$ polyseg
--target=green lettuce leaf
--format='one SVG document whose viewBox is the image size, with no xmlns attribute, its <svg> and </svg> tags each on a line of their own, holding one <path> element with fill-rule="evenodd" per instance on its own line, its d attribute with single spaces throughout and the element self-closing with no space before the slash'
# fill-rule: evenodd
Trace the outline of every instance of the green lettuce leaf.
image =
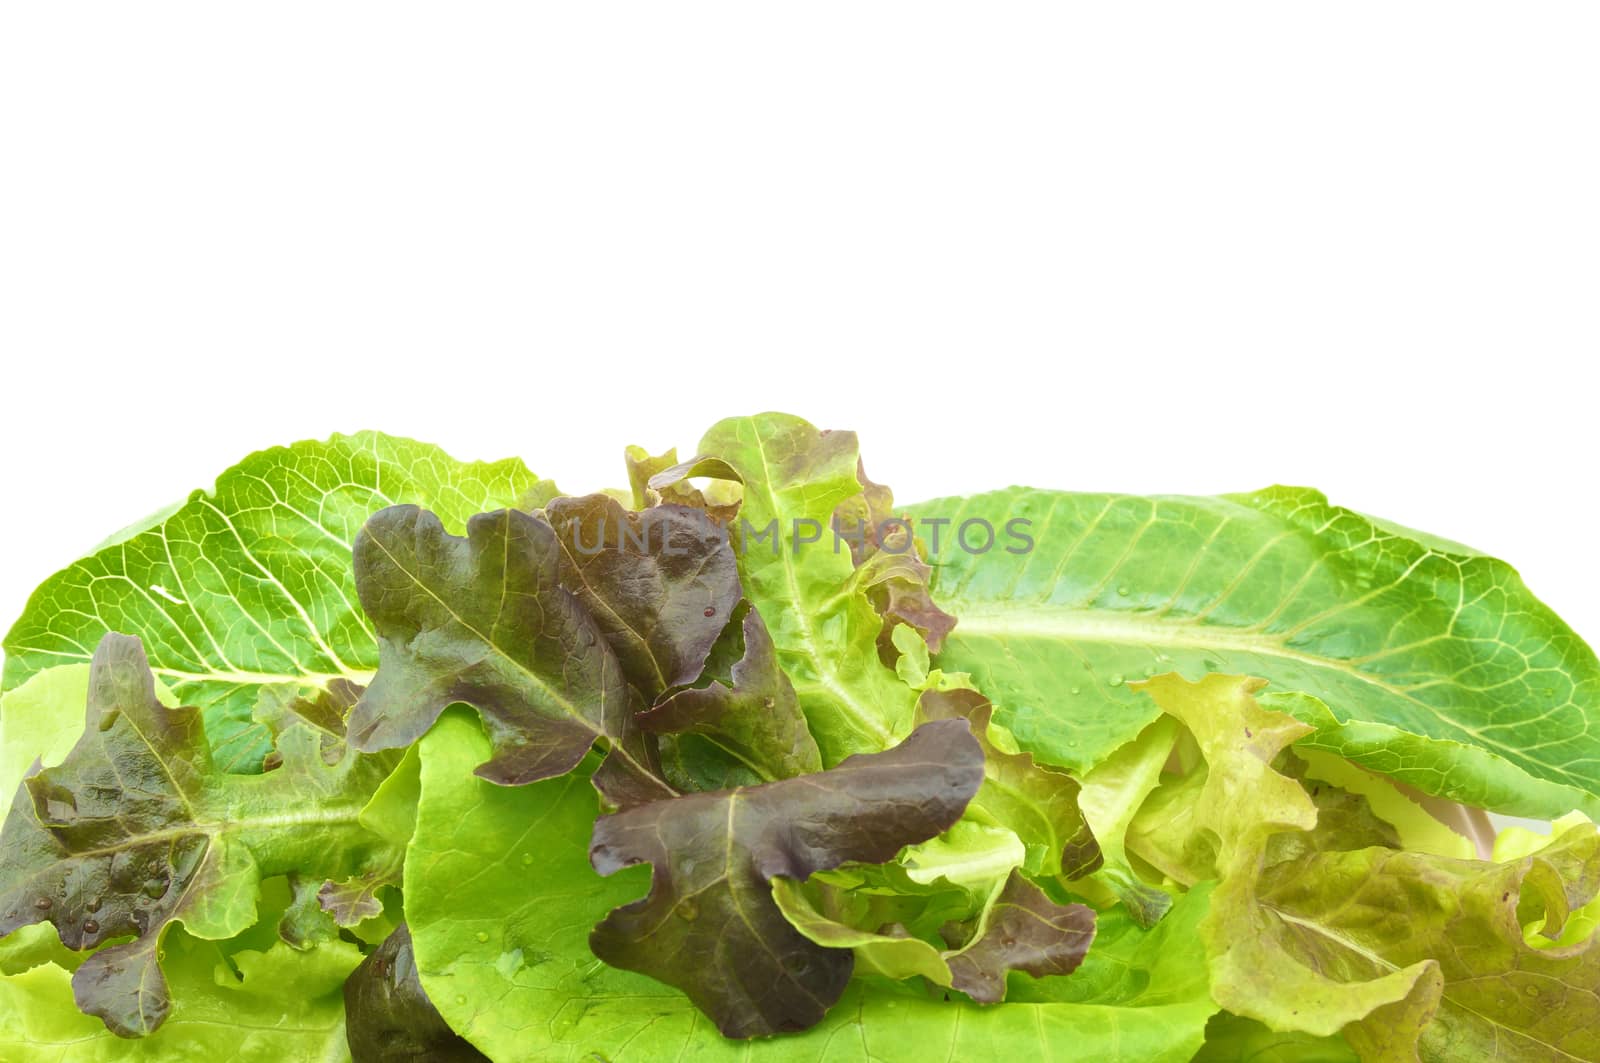
<svg viewBox="0 0 1600 1063">
<path fill-rule="evenodd" d="M 1265 684 L 1261 679 L 1215 674 L 1193 683 L 1171 673 L 1135 684 L 1136 693 L 1147 694 L 1154 705 L 1180 722 L 1197 744 L 1203 765 L 1153 796 L 1135 817 L 1130 831 L 1142 855 L 1184 884 L 1219 877 L 1250 858 L 1273 834 L 1290 830 L 1309 831 L 1317 825 L 1317 807 L 1299 783 L 1272 766 L 1284 749 L 1310 731 L 1308 726 L 1287 715 L 1261 707 L 1255 697 Z"/>
<path fill-rule="evenodd" d="M 670 448 L 661 455 L 652 456 L 641 447 L 628 446 L 625 453 L 633 507 L 642 510 L 663 504 L 686 506 L 704 511 L 715 522 L 726 526 L 736 517 L 743 491 L 728 469 L 716 462 L 696 462 L 680 463 L 675 448 Z M 696 487 L 687 480 L 689 476 L 718 477 L 706 491 Z M 656 485 L 650 483 L 658 477 Z"/>
<path fill-rule="evenodd" d="M 1308 726 L 1255 700 L 1261 681 L 1214 675 L 1196 683 L 1165 675 L 1140 685 L 1163 711 L 1178 718 L 1191 733 L 1205 762 L 1187 796 L 1189 844 L 1164 846 L 1191 873 L 1219 879 L 1199 934 L 1208 951 L 1213 998 L 1226 1010 L 1276 1029 L 1329 1037 L 1341 1033 L 1365 1060 L 1509 1060 L 1588 1059 L 1600 1056 L 1600 943 L 1593 937 L 1565 948 L 1537 948 L 1525 940 L 1524 923 L 1536 917 L 1552 936 L 1600 890 L 1600 832 L 1583 823 L 1531 855 L 1506 863 L 1458 859 L 1396 848 L 1397 837 L 1360 797 L 1323 783 L 1301 784 L 1304 769 L 1286 750 Z"/>
<path fill-rule="evenodd" d="M 351 755 L 336 766 L 324 763 L 313 731 L 297 726 L 280 738 L 283 766 L 263 776 L 229 776 L 214 768 L 200 713 L 194 708 L 168 709 L 158 701 L 146 657 L 137 639 L 107 634 L 91 663 L 86 726 L 80 739 L 59 764 L 26 777 L 0 830 L 0 936 L 32 923 L 50 921 L 68 948 L 93 951 L 72 975 L 78 1005 L 124 1037 L 146 1035 L 162 1024 L 171 1004 L 158 960 L 163 933 L 176 921 L 197 937 L 218 940 L 232 937 L 255 923 L 257 889 L 263 877 L 295 871 L 313 879 L 340 876 L 394 861 L 389 845 L 357 822 L 360 810 L 393 766 L 393 759 Z"/>
<path fill-rule="evenodd" d="M 340 924 L 322 905 L 319 894 L 325 884 L 317 879 L 294 873 L 285 876 L 286 885 L 290 892 L 290 900 L 278 925 L 279 937 L 292 947 L 303 950 L 338 938 Z"/>
<path fill-rule="evenodd" d="M 223 473 L 211 491 L 199 491 L 150 526 L 131 529 L 41 584 L 5 638 L 4 691 L 51 665 L 88 661 L 101 637 L 109 631 L 139 634 L 158 676 L 183 703 L 203 710 L 216 764 L 226 771 L 259 772 L 271 745 L 268 729 L 252 717 L 259 697 L 278 691 L 309 697 L 338 679 L 365 682 L 377 665 L 377 640 L 358 606 L 350 560 L 352 543 L 363 522 L 377 509 L 396 503 L 428 504 L 453 528 L 478 511 L 512 504 L 540 504 L 554 492 L 516 460 L 463 464 L 428 444 L 366 432 L 257 452 Z"/>
<path fill-rule="evenodd" d="M 1311 729 L 1291 716 L 1261 707 L 1254 696 L 1265 685 L 1263 680 L 1215 674 L 1193 683 L 1171 673 L 1136 685 L 1160 710 L 1177 718 L 1194 738 L 1204 762 L 1170 801 L 1148 804 L 1136 818 L 1131 832 L 1142 852 L 1180 881 L 1220 880 L 1200 932 L 1209 954 L 1213 996 L 1224 1009 L 1280 1030 L 1298 1030 L 1327 1037 L 1387 1006 L 1406 1001 L 1436 981 L 1436 972 L 1426 964 L 1397 965 L 1356 978 L 1341 977 L 1344 971 L 1299 962 L 1294 954 L 1298 925 L 1279 919 L 1260 902 L 1258 886 L 1270 839 L 1287 831 L 1309 832 L 1318 826 L 1318 805 L 1297 781 L 1272 767 L 1282 752 Z M 1327 891 L 1334 903 L 1344 903 L 1352 895 L 1344 886 Z"/>
<path fill-rule="evenodd" d="M 1487 556 L 1331 506 L 1317 491 L 1282 487 L 1220 498 L 1140 497 L 1012 489 L 910 507 L 919 535 L 930 521 L 988 520 L 999 532 L 1016 519 L 1034 547 L 967 552 L 948 531 L 936 556 L 935 599 L 961 619 L 938 661 L 943 668 L 970 672 L 997 706 L 997 719 L 1046 762 L 1086 771 L 1129 741 L 1157 715 L 1129 686 L 1130 680 L 1173 670 L 1193 679 L 1214 672 L 1256 675 L 1321 699 L 1326 710 L 1307 742 L 1432 793 L 1511 814 L 1548 817 L 1600 803 L 1600 730 L 1588 724 L 1600 694 L 1600 661 L 1566 625 L 1527 591 L 1512 568 Z"/>
<path fill-rule="evenodd" d="M 1000 886 L 1013 870 L 1023 866 L 1028 856 L 1027 848 L 1015 832 L 1003 827 L 981 822 L 976 816 L 963 818 L 937 837 L 902 850 L 895 863 L 913 885 L 924 887 L 956 887 L 972 892 L 987 893 Z"/>
<path fill-rule="evenodd" d="M 1295 746 L 1295 756 L 1305 764 L 1305 783 L 1327 782 L 1347 793 L 1361 796 L 1373 812 L 1392 827 L 1402 848 L 1469 860 L 1478 854 L 1473 841 L 1436 816 L 1428 807 L 1436 801 L 1378 774 L 1329 753 L 1307 747 L 1302 743 Z M 1257 698 L 1264 706 L 1281 710 L 1283 694 L 1264 693 Z M 1308 696 L 1295 694 L 1297 700 Z"/>
<path fill-rule="evenodd" d="M 983 754 L 964 720 L 927 722 L 888 752 L 852 756 L 824 772 L 758 786 L 656 802 L 602 818 L 595 826 L 590 861 L 603 876 L 642 862 L 653 865 L 650 891 L 644 899 L 614 909 L 594 930 L 589 943 L 595 955 L 612 966 L 644 973 L 682 989 L 728 1037 L 740 1038 L 808 1028 L 818 1022 L 842 992 L 853 967 L 849 951 L 820 947 L 793 928 L 771 898 L 770 881 L 779 876 L 800 880 L 848 862 L 883 863 L 907 845 L 925 841 L 957 821 L 983 779 Z"/>
<path fill-rule="evenodd" d="M 164 965 L 171 992 L 171 1012 L 163 1026 L 148 1036 L 133 1041 L 117 1035 L 75 1006 L 71 973 L 53 963 L 0 978 L 0 1057 L 11 1063 L 214 1063 L 284 1063 L 288 1061 L 348 1062 L 342 992 L 344 981 L 362 959 L 357 947 L 337 940 L 300 953 L 281 942 L 263 951 L 243 950 L 224 955 L 215 944 L 177 930 L 166 937 Z"/>
<path fill-rule="evenodd" d="M 1359 1063 L 1359 1057 L 1342 1036 L 1319 1037 L 1299 1032 L 1277 1032 L 1257 1022 L 1220 1012 L 1207 1027 L 1205 1044 L 1192 1063 Z"/>
<path fill-rule="evenodd" d="M 1559 927 L 1574 899 L 1592 900 L 1600 880 L 1600 838 L 1592 827 L 1570 832 L 1547 850 L 1504 865 L 1377 848 L 1321 854 L 1268 869 L 1257 888 L 1257 903 L 1286 929 L 1280 940 L 1295 962 L 1348 979 L 1379 979 L 1391 972 L 1421 968 L 1427 973 L 1400 1006 L 1373 1013 L 1344 1032 L 1367 1058 L 1406 1060 L 1534 1060 L 1600 1058 L 1600 943 L 1593 935 L 1569 948 L 1538 949 L 1525 940 L 1518 909 L 1533 908 Z"/>
<path fill-rule="evenodd" d="M 902 923 L 888 923 L 872 929 L 862 924 L 863 914 L 874 910 L 866 905 L 851 905 L 856 898 L 825 887 L 817 891 L 821 898 L 810 896 L 815 887 L 781 876 L 771 883 L 773 900 L 785 917 L 805 938 L 830 949 L 850 949 L 855 959 L 855 976 L 869 974 L 900 980 L 921 977 L 938 986 L 950 988 L 953 977 L 943 949 L 914 934 Z M 848 917 L 838 910 L 851 909 Z M 998 888 L 990 901 L 998 898 Z"/>
<path fill-rule="evenodd" d="M 1079 807 L 1079 783 L 1067 774 L 1038 765 L 1031 754 L 1008 751 L 997 745 L 991 732 L 992 705 L 980 692 L 958 689 L 923 692 L 917 706 L 917 720 L 966 719 L 984 752 L 984 782 L 972 803 L 972 812 L 1014 833 L 1031 850 L 1028 871 L 1048 876 L 1080 877 L 1100 865 L 1100 850 Z"/>
<path fill-rule="evenodd" d="M 1571 888 L 1567 901 L 1568 913 L 1564 922 L 1550 918 L 1551 913 L 1540 913 L 1524 924 L 1524 939 L 1535 948 L 1565 947 L 1586 942 L 1600 927 L 1600 895 L 1585 901 L 1584 897 L 1595 892 L 1592 887 L 1582 881 L 1581 874 L 1568 877 Z M 1579 812 L 1552 823 L 1551 832 L 1542 834 L 1514 825 L 1500 831 L 1493 844 L 1492 859 L 1498 863 L 1508 862 L 1549 849 L 1555 841 L 1571 831 L 1593 827 L 1592 823 Z"/>
<path fill-rule="evenodd" d="M 779 663 L 794 685 L 826 766 L 853 754 L 886 749 L 911 731 L 915 694 L 880 660 L 878 642 L 884 623 L 856 573 L 845 542 L 835 540 L 830 521 L 841 504 L 860 494 L 856 437 L 851 432 L 822 432 L 799 418 L 780 414 L 724 419 L 702 438 L 698 457 L 652 477 L 650 487 L 661 492 L 691 475 L 714 475 L 743 484 L 743 498 L 733 535 L 745 594 L 759 610 L 776 644 Z"/>
<path fill-rule="evenodd" d="M 591 612 L 560 583 L 564 549 L 549 523 L 513 509 L 475 515 L 468 521 L 466 538 L 449 535 L 437 516 L 413 506 L 398 506 L 375 514 L 358 535 L 354 555 L 358 591 L 380 640 L 380 668 L 349 719 L 351 743 L 365 751 L 401 748 L 421 737 L 449 704 L 463 702 L 479 710 L 493 738 L 494 755 L 476 769 L 481 776 L 504 785 L 518 785 L 563 774 L 575 767 L 598 739 L 608 739 L 611 753 L 594 782 L 618 806 L 673 796 L 674 791 L 661 780 L 655 752 L 634 716 L 644 705 Z"/>
<path fill-rule="evenodd" d="M 1014 869 L 1000 884 L 977 918 L 965 928 L 953 924 L 945 929 L 950 948 L 940 949 L 907 933 L 899 925 L 871 932 L 830 918 L 820 913 L 795 879 L 779 878 L 771 883 L 774 901 L 791 924 L 813 943 L 834 949 L 849 949 L 870 972 L 898 979 L 922 975 L 938 986 L 953 988 L 984 1004 L 1005 1000 L 1007 975 L 1015 970 L 1037 977 L 1071 974 L 1084 960 L 1095 932 L 1095 912 L 1082 904 L 1057 904 Z"/>
<path fill-rule="evenodd" d="M 599 1055 L 614 1063 L 649 1063 L 664 1058 L 734 1061 L 925 1063 L 926 1059 L 1049 1058 L 1066 1044 L 1087 1059 L 1136 1059 L 1144 1063 L 1186 1063 L 1202 1043 L 1205 1023 L 1216 1010 L 1207 993 L 1205 965 L 1195 926 L 1206 911 L 1208 885 L 1187 892 L 1154 930 L 1144 932 L 1118 910 L 1100 915 L 1095 943 L 1080 969 L 1067 978 L 1011 979 L 1007 1003 L 989 1006 L 938 1000 L 888 981 L 856 979 L 820 1024 L 804 1032 L 766 1040 L 725 1040 L 684 995 L 646 976 L 600 964 L 587 946 L 588 929 L 611 909 L 640 896 L 650 877 L 641 865 L 600 880 L 589 866 L 585 843 L 596 814 L 596 796 L 579 773 L 518 788 L 497 787 L 471 775 L 491 747 L 475 720 L 453 710 L 421 741 L 421 799 L 416 832 L 406 860 L 406 903 L 421 984 L 450 1025 L 492 1058 L 577 1062 Z"/>
<path fill-rule="evenodd" d="M 1162 771 L 1172 753 L 1177 736 L 1175 721 L 1165 716 L 1146 727 L 1139 736 L 1110 755 L 1083 778 L 1079 800 L 1081 812 L 1094 835 L 1102 855 L 1102 866 L 1095 874 L 1127 908 L 1131 916 L 1143 927 L 1153 926 L 1172 905 L 1171 894 L 1141 879 L 1127 851 L 1127 834 L 1138 812 L 1160 782 Z"/>
</svg>

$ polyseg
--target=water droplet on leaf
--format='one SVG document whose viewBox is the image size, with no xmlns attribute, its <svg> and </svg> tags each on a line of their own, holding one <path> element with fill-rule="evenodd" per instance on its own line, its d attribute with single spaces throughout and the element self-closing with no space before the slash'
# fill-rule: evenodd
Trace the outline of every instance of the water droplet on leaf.
<svg viewBox="0 0 1600 1063">
<path fill-rule="evenodd" d="M 1109 686 L 1114 687 L 1120 687 L 1124 682 L 1124 676 L 1120 674 L 1112 674 L 1107 681 Z"/>
</svg>

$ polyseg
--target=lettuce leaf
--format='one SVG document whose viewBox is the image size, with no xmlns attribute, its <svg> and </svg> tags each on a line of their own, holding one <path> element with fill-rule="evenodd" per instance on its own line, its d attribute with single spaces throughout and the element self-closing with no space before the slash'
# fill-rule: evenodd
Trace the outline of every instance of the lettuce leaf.
<svg viewBox="0 0 1600 1063">
<path fill-rule="evenodd" d="M 654 751 L 634 717 L 645 706 L 593 615 L 560 581 L 564 552 L 555 529 L 535 516 L 510 509 L 475 515 L 468 521 L 466 538 L 449 535 L 438 516 L 410 505 L 385 509 L 370 519 L 357 538 L 354 556 L 358 593 L 380 639 L 380 668 L 350 717 L 349 730 L 353 746 L 368 752 L 409 746 L 454 702 L 470 704 L 482 714 L 493 738 L 493 755 L 475 770 L 502 785 L 518 785 L 570 772 L 599 738 L 609 739 L 611 752 L 594 782 L 614 803 L 625 805 L 671 796 L 674 792 L 660 777 Z"/>
<path fill-rule="evenodd" d="M 179 931 L 167 935 L 163 964 L 171 994 L 171 1012 L 162 1027 L 134 1041 L 117 1035 L 75 1006 L 71 972 L 51 963 L 0 978 L 0 1058 L 17 1063 L 217 1063 L 282 1063 L 289 1060 L 348 1062 L 342 985 L 362 958 L 357 947 L 337 940 L 300 952 L 280 942 L 263 951 L 243 950 L 224 955 L 215 944 Z"/>
<path fill-rule="evenodd" d="M 199 709 L 162 706 L 143 649 L 136 639 L 107 634 L 90 665 L 86 729 L 60 763 L 26 776 L 0 831 L 0 936 L 43 920 L 54 924 L 64 945 L 76 950 L 94 950 L 71 975 L 79 1007 L 124 1037 L 148 1034 L 163 1022 L 171 1004 L 158 959 L 163 933 L 176 921 L 197 937 L 219 940 L 235 936 L 256 922 L 256 894 L 261 878 L 291 871 L 325 879 L 388 865 L 394 858 L 385 841 L 359 824 L 359 811 L 392 768 L 394 759 L 351 755 L 336 765 L 326 765 L 310 728 L 294 727 L 279 740 L 284 765 L 262 777 L 227 776 L 213 765 Z"/>
<path fill-rule="evenodd" d="M 739 606 L 729 624 L 730 633 L 737 631 L 738 656 L 724 672 L 715 664 L 707 666 L 704 685 L 673 692 L 636 717 L 642 728 L 655 735 L 698 736 L 723 753 L 728 760 L 749 773 L 741 777 L 724 765 L 716 778 L 708 777 L 703 765 L 694 781 L 696 789 L 725 789 L 748 782 L 769 782 L 822 770 L 820 752 L 807 726 L 792 684 L 778 666 L 773 642 L 758 611 L 746 601 Z M 679 759 L 685 755 L 681 743 L 674 748 Z"/>
<path fill-rule="evenodd" d="M 670 689 L 694 684 L 741 597 L 736 561 L 725 532 L 694 508 L 664 504 L 638 512 L 630 511 L 603 494 L 552 500 L 544 510 L 560 548 L 560 583 L 584 604 L 647 706 Z"/>
<path fill-rule="evenodd" d="M 1341 1033 L 1365 1060 L 1505 1060 L 1590 1059 L 1600 1054 L 1600 938 L 1560 948 L 1537 948 L 1525 939 L 1524 922 L 1535 917 L 1552 937 L 1600 890 L 1600 835 L 1591 824 L 1578 825 L 1535 853 L 1503 864 L 1399 849 L 1397 835 L 1357 796 L 1318 783 L 1308 792 L 1288 748 L 1309 726 L 1255 701 L 1261 681 L 1215 675 L 1195 683 L 1167 675 L 1139 685 L 1163 711 L 1177 718 L 1193 736 L 1204 762 L 1193 770 L 1182 814 L 1151 830 L 1183 872 L 1219 881 L 1199 932 L 1208 952 L 1213 997 L 1229 1012 L 1279 1029 L 1328 1038 Z"/>
<path fill-rule="evenodd" d="M 1032 853 L 1026 865 L 1031 873 L 1077 878 L 1100 865 L 1100 850 L 1079 807 L 1079 782 L 1067 774 L 1038 765 L 1032 755 L 1002 749 L 992 731 L 992 704 L 975 690 L 925 690 L 917 705 L 917 721 L 952 719 L 967 720 L 984 753 L 984 781 L 972 803 L 974 813 L 1014 833 Z"/>
<path fill-rule="evenodd" d="M 954 627 L 957 620 L 937 606 L 930 593 L 932 570 L 921 555 L 921 547 L 907 522 L 895 513 L 892 489 L 868 479 L 863 463 L 858 459 L 856 476 L 862 491 L 838 505 L 831 522 L 850 547 L 852 559 L 858 569 L 857 582 L 866 589 L 870 599 L 885 620 L 885 627 L 879 636 L 880 654 L 890 657 L 894 625 L 904 624 L 914 629 L 934 653 L 942 648 L 943 640 Z"/>
<path fill-rule="evenodd" d="M 1359 1058 L 1344 1038 L 1337 1035 L 1325 1038 L 1294 1031 L 1275 1031 L 1259 1023 L 1221 1012 L 1208 1024 L 1205 1043 L 1191 1063 L 1359 1063 Z"/>
<path fill-rule="evenodd" d="M 921 1063 L 928 1058 L 990 1058 L 991 1051 L 1044 1059 L 1064 1045 L 1088 1058 L 1184 1063 L 1200 1048 L 1206 1022 L 1216 1010 L 1207 993 L 1205 963 L 1194 929 L 1207 910 L 1208 885 L 1187 892 L 1154 930 L 1144 931 L 1118 910 L 1099 915 L 1095 943 L 1079 969 L 1068 977 L 1012 978 L 1006 1003 L 989 1007 L 938 1000 L 888 981 L 856 978 L 821 1023 L 802 1033 L 745 1041 L 725 1040 L 685 996 L 649 977 L 597 963 L 586 939 L 593 923 L 644 892 L 650 876 L 641 865 L 598 880 L 589 866 L 586 839 L 596 814 L 595 795 L 579 773 L 515 789 L 495 786 L 471 774 L 490 746 L 473 718 L 452 710 L 421 740 L 422 798 L 406 865 L 406 899 L 420 981 L 448 1023 L 491 1058 L 580 1061 L 598 1054 L 615 1063 L 676 1057 L 708 1060 L 849 1061 L 867 1058 L 895 1063 Z"/>
<path fill-rule="evenodd" d="M 1046 762 L 1086 771 L 1132 739 L 1157 715 L 1128 685 L 1138 678 L 1174 671 L 1196 680 L 1209 672 L 1254 675 L 1319 698 L 1323 708 L 1306 742 L 1435 794 L 1513 815 L 1547 817 L 1600 806 L 1600 732 L 1588 720 L 1600 688 L 1600 660 L 1498 560 L 1334 506 L 1313 490 L 1279 487 L 1244 495 L 1204 498 L 1079 494 L 1017 488 L 909 507 L 915 522 L 987 520 L 997 528 L 1025 519 L 1033 550 L 971 553 L 946 543 L 936 559 L 935 600 L 961 619 L 938 658 L 942 668 L 968 672 L 997 705 L 997 719 Z"/>
<path fill-rule="evenodd" d="M 884 624 L 855 568 L 843 539 L 835 539 L 831 523 L 838 506 L 859 495 L 857 439 L 852 432 L 822 432 L 800 418 L 779 414 L 725 419 L 709 430 L 700 443 L 699 456 L 650 478 L 650 488 L 664 491 L 690 475 L 715 475 L 741 483 L 744 492 L 733 535 L 745 594 L 761 613 L 776 645 L 779 663 L 794 685 L 825 765 L 835 764 L 853 753 L 882 751 L 911 732 L 915 695 L 879 658 L 878 640 Z"/>
<path fill-rule="evenodd" d="M 447 1026 L 422 989 L 416 971 L 409 929 L 403 924 L 366 958 L 344 983 L 347 1039 L 354 1063 L 483 1063 L 486 1058 Z"/>
<path fill-rule="evenodd" d="M 939 986 L 959 990 L 980 1003 L 996 1003 L 1005 999 L 1007 974 L 1017 970 L 1036 977 L 1071 974 L 1083 961 L 1095 933 L 1095 912 L 1082 904 L 1057 904 L 1015 869 L 1003 879 L 970 927 L 951 925 L 944 928 L 950 948 L 941 949 L 909 934 L 898 925 L 872 932 L 828 917 L 819 911 L 794 878 L 778 878 L 772 882 L 773 899 L 788 921 L 812 942 L 834 949 L 848 949 L 874 973 L 897 979 L 920 976 Z"/>
<path fill-rule="evenodd" d="M 605 816 L 595 825 L 589 859 L 603 876 L 644 861 L 654 865 L 648 896 L 617 908 L 596 926 L 589 943 L 595 955 L 615 967 L 642 972 L 682 989 L 728 1037 L 740 1038 L 808 1028 L 819 1020 L 843 991 L 852 969 L 848 951 L 822 948 L 795 930 L 772 900 L 769 883 L 777 876 L 801 880 L 847 862 L 882 863 L 910 844 L 927 840 L 957 821 L 983 779 L 983 753 L 963 720 L 942 720 L 924 724 L 889 752 L 854 755 L 828 771 L 754 787 L 685 796 Z"/>
<path fill-rule="evenodd" d="M 1178 735 L 1173 719 L 1164 717 L 1150 724 L 1132 741 L 1121 747 L 1084 776 L 1079 797 L 1080 810 L 1094 835 L 1102 857 L 1102 866 L 1095 875 L 1127 908 L 1131 916 L 1145 928 L 1154 925 L 1172 905 L 1172 895 L 1154 884 L 1141 880 L 1127 849 L 1127 834 L 1151 793 L 1160 785 L 1162 771 L 1173 751 Z"/>
<path fill-rule="evenodd" d="M 377 665 L 377 643 L 358 604 L 350 561 L 352 544 L 361 525 L 375 510 L 396 503 L 428 504 L 454 529 L 474 513 L 501 505 L 540 504 L 555 492 L 518 461 L 459 463 L 436 447 L 371 431 L 260 451 L 222 473 L 211 491 L 195 491 L 185 503 L 146 526 L 129 529 L 41 584 L 3 642 L 6 660 L 0 690 L 11 690 L 42 669 L 72 662 L 88 663 L 101 637 L 111 630 L 141 636 L 156 674 L 183 703 L 201 709 L 213 744 L 213 761 L 225 772 L 259 772 L 272 744 L 267 728 L 253 718 L 258 699 L 266 692 L 308 698 L 337 679 L 365 683 Z"/>
</svg>

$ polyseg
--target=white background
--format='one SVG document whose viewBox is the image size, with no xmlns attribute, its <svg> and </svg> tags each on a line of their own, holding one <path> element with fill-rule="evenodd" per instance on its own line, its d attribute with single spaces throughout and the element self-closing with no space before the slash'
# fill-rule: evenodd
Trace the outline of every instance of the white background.
<svg viewBox="0 0 1600 1063">
<path fill-rule="evenodd" d="M 624 5 L 8 4 L 0 26 L 0 487 L 0 612 L 15 616 L 32 585 L 97 541 L 264 446 L 366 426 L 437 441 L 464 458 L 518 455 L 571 490 L 621 483 L 624 444 L 690 449 L 720 416 L 777 407 L 860 432 L 870 471 L 907 500 L 1018 483 L 1069 488 L 1203 493 L 1307 482 L 1348 504 L 1506 556 L 1581 631 L 1600 639 L 1594 359 L 1600 351 L 1600 8 L 1588 3 L 1449 3 L 1145 5 Z"/>
</svg>

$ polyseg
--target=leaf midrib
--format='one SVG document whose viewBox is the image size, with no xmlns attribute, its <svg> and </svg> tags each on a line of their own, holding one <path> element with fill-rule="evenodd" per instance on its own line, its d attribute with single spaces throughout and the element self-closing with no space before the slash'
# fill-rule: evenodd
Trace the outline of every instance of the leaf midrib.
<svg viewBox="0 0 1600 1063">
<path fill-rule="evenodd" d="M 655 774 L 647 765 L 640 763 L 625 746 L 623 735 L 610 735 L 603 722 L 598 725 L 583 715 L 572 701 L 558 692 L 543 678 L 463 617 L 422 579 L 421 575 L 407 567 L 376 533 L 368 537 L 385 555 L 396 570 L 404 574 L 414 586 L 428 595 L 454 621 L 529 679 L 533 684 L 559 706 L 564 716 L 580 724 L 598 739 L 606 739 L 614 754 L 624 759 L 645 777 L 656 778 Z M 509 549 L 510 530 L 509 522 L 511 510 L 505 510 L 502 519 L 502 535 Z M 598 691 L 602 701 L 599 716 L 605 720 L 604 686 Z M 597 647 L 607 645 L 596 633 Z"/>
<path fill-rule="evenodd" d="M 1304 929 L 1364 958 L 1375 966 L 1391 973 L 1403 971 L 1401 966 L 1362 946 L 1325 925 L 1309 919 L 1301 918 L 1269 904 L 1264 904 L 1285 922 Z M 1564 1057 L 1577 1061 L 1580 1057 L 1573 1056 L 1562 1049 L 1527 1032 L 1497 1021 L 1468 1006 L 1451 994 L 1452 980 L 1446 979 L 1441 989 L 1440 999 L 1474 1016 L 1495 1029 L 1504 1031 L 1560 1053 Z"/>
<path fill-rule="evenodd" d="M 237 686 L 250 685 L 301 684 L 325 688 L 333 680 L 344 679 L 360 685 L 369 685 L 376 672 L 369 670 L 351 670 L 340 672 L 289 671 L 279 672 L 268 672 L 232 669 L 194 671 L 152 664 L 150 671 L 162 678 L 196 684 L 218 683 Z M 93 651 L 68 651 L 32 646 L 22 646 L 13 648 L 9 660 L 19 660 L 26 655 L 39 655 L 63 658 L 69 663 L 89 663 L 93 657 Z"/>
<path fill-rule="evenodd" d="M 177 840 L 185 837 L 200 836 L 214 840 L 226 835 L 287 828 L 342 826 L 359 823 L 360 804 L 352 804 L 348 806 L 338 806 L 334 809 L 320 808 L 307 812 L 224 818 L 213 821 L 196 820 L 183 825 L 126 836 L 116 844 L 89 849 L 70 849 L 67 858 L 74 859 L 111 855 L 152 843 Z"/>
<path fill-rule="evenodd" d="M 834 657 L 820 653 L 814 615 L 806 606 L 801 593 L 790 550 L 782 548 L 782 527 L 778 531 L 780 549 L 779 560 L 794 608 L 801 621 L 800 628 L 805 644 L 804 651 L 813 662 L 825 688 L 846 708 L 855 722 L 884 749 L 888 746 L 892 733 L 881 725 L 874 716 L 852 697 L 847 686 L 841 682 L 833 665 Z M 763 491 L 769 510 L 776 517 L 781 515 L 773 483 L 772 471 L 761 432 L 757 428 L 753 433 L 756 449 L 761 462 Z"/>
<path fill-rule="evenodd" d="M 1038 636 L 1066 642 L 1086 641 L 1210 651 L 1238 651 L 1277 658 L 1320 670 L 1333 671 L 1376 688 L 1388 696 L 1414 704 L 1475 745 L 1492 747 L 1513 764 L 1532 764 L 1561 777 L 1542 776 L 1549 781 L 1588 789 L 1586 781 L 1572 777 L 1561 765 L 1544 763 L 1528 756 L 1523 748 L 1495 740 L 1404 690 L 1336 658 L 1314 655 L 1292 648 L 1282 640 L 1255 631 L 1193 621 L 1138 617 L 1125 611 L 1032 605 L 1022 605 L 1006 612 L 993 607 L 963 608 L 959 612 L 961 630 L 952 634 L 951 641 L 975 637 Z"/>
</svg>

